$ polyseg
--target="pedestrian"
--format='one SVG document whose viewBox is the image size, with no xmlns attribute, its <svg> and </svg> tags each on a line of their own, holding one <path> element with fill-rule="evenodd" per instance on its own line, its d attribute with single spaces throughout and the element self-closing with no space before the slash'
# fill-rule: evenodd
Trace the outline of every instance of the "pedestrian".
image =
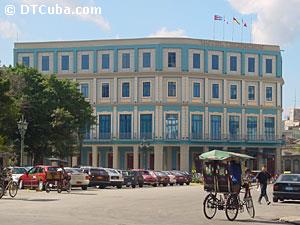
<svg viewBox="0 0 300 225">
<path fill-rule="evenodd" d="M 260 184 L 261 192 L 258 201 L 260 205 L 261 203 L 261 201 L 263 197 L 264 197 L 267 203 L 267 205 L 270 205 L 270 202 L 267 195 L 267 188 L 268 182 L 271 178 L 271 176 L 268 171 L 267 171 L 265 166 L 263 166 L 261 170 L 262 171 L 258 173 L 256 177 L 257 184 L 257 188 Z"/>
</svg>

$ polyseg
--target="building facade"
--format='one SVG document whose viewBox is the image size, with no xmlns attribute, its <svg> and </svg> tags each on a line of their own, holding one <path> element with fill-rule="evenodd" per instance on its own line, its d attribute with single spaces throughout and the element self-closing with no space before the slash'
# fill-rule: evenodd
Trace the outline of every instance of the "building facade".
<svg viewBox="0 0 300 225">
<path fill-rule="evenodd" d="M 199 166 L 198 155 L 212 149 L 222 149 L 246 153 L 256 158 L 248 166 L 256 170 L 265 163 L 271 172 L 280 171 L 280 163 L 282 104 L 282 60 L 279 46 L 228 42 L 183 38 L 141 38 L 139 39 L 117 39 L 113 40 L 16 43 L 14 50 L 14 62 L 33 67 L 46 74 L 56 74 L 60 78 L 71 79 L 78 82 L 80 91 L 94 108 L 94 113 L 97 118 L 97 125 L 87 128 L 85 140 L 78 161 L 73 157 L 73 164 L 111 167 L 124 169 L 137 168 L 147 168 L 160 170 L 174 169 L 189 170 Z"/>
</svg>

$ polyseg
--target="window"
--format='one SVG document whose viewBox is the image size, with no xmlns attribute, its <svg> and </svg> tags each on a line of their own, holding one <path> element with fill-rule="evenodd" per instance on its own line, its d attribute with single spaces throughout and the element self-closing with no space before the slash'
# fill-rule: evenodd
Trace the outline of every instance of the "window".
<svg viewBox="0 0 300 225">
<path fill-rule="evenodd" d="M 196 69 L 200 69 L 200 54 L 198 53 L 194 53 L 193 56 L 193 68 Z"/>
<path fill-rule="evenodd" d="M 271 75 L 272 71 L 272 59 L 266 59 L 266 73 L 270 73 Z"/>
<path fill-rule="evenodd" d="M 143 82 L 143 97 L 150 97 L 150 82 Z"/>
<path fill-rule="evenodd" d="M 120 139 L 131 139 L 131 129 L 132 131 L 131 127 L 132 125 L 131 118 L 131 114 L 124 114 L 120 115 L 120 120 L 119 133 Z"/>
<path fill-rule="evenodd" d="M 248 72 L 253 72 L 254 74 L 255 70 L 255 58 L 251 57 L 249 57 L 248 60 Z"/>
<path fill-rule="evenodd" d="M 42 71 L 49 71 L 49 56 L 42 56 Z"/>
<path fill-rule="evenodd" d="M 230 99 L 235 100 L 237 99 L 237 85 L 230 85 Z"/>
<path fill-rule="evenodd" d="M 275 118 L 273 117 L 265 117 L 265 136 L 266 140 L 274 140 L 275 136 Z"/>
<path fill-rule="evenodd" d="M 210 135 L 212 140 L 220 140 L 221 138 L 221 116 L 219 115 L 212 115 L 211 118 L 211 132 L 210 130 L 211 135 Z"/>
<path fill-rule="evenodd" d="M 255 100 L 255 86 L 248 86 L 248 100 L 252 100 L 251 101 Z"/>
<path fill-rule="evenodd" d="M 82 55 L 81 60 L 81 69 L 84 70 L 89 70 L 89 55 Z"/>
<path fill-rule="evenodd" d="M 212 84 L 212 98 L 214 98 L 218 99 L 219 97 L 219 84 Z"/>
<path fill-rule="evenodd" d="M 29 67 L 30 65 L 30 57 L 28 56 L 24 56 L 26 57 L 22 57 L 22 65 L 26 66 L 24 67 Z"/>
<path fill-rule="evenodd" d="M 129 82 L 126 82 L 122 83 L 122 97 L 130 97 L 130 86 Z"/>
<path fill-rule="evenodd" d="M 69 56 L 67 55 L 63 55 L 61 58 L 61 70 L 66 71 L 70 70 L 69 69 Z"/>
<path fill-rule="evenodd" d="M 248 140 L 256 140 L 257 136 L 257 117 L 250 116 L 248 117 L 247 118 L 247 134 Z"/>
<path fill-rule="evenodd" d="M 272 87 L 266 87 L 266 101 L 272 101 Z"/>
<path fill-rule="evenodd" d="M 239 116 L 229 116 L 229 136 L 230 140 L 238 140 L 239 132 Z"/>
<path fill-rule="evenodd" d="M 166 134 L 166 139 L 178 139 L 178 114 L 166 114 L 166 126 L 165 130 Z"/>
<path fill-rule="evenodd" d="M 194 82 L 193 85 L 193 97 L 198 98 L 200 97 L 200 83 L 198 82 Z"/>
<path fill-rule="evenodd" d="M 168 82 L 168 97 L 176 97 L 176 82 Z"/>
<path fill-rule="evenodd" d="M 110 83 L 102 83 L 102 98 L 109 98 L 110 93 L 109 84 Z"/>
<path fill-rule="evenodd" d="M 84 97 L 87 98 L 89 97 L 89 88 L 88 84 L 81 84 L 81 92 Z"/>
<path fill-rule="evenodd" d="M 108 54 L 102 54 L 102 69 L 109 69 L 110 67 L 110 55 Z"/>
<path fill-rule="evenodd" d="M 110 139 L 111 137 L 111 115 L 99 115 L 99 138 L 102 139 Z"/>
<path fill-rule="evenodd" d="M 149 52 L 144 52 L 143 55 L 143 68 L 150 68 L 151 66 L 151 53 Z"/>
<path fill-rule="evenodd" d="M 143 139 L 152 139 L 152 114 L 141 114 L 140 117 L 140 138 Z"/>
<path fill-rule="evenodd" d="M 122 68 L 125 69 L 129 69 L 130 67 L 130 53 L 123 53 L 122 56 Z"/>
<path fill-rule="evenodd" d="M 230 56 L 230 71 L 237 71 L 237 56 Z"/>
<path fill-rule="evenodd" d="M 192 139 L 202 139 L 203 137 L 203 117 L 204 116 L 200 115 L 193 114 L 192 117 Z"/>
<path fill-rule="evenodd" d="M 219 56 L 217 55 L 212 55 L 212 70 L 219 70 Z"/>
<path fill-rule="evenodd" d="M 84 129 L 84 139 L 90 139 L 91 135 L 90 134 L 90 126 L 91 125 L 87 124 Z"/>
<path fill-rule="evenodd" d="M 168 67 L 171 68 L 175 68 L 176 66 L 176 52 L 168 52 Z"/>
</svg>

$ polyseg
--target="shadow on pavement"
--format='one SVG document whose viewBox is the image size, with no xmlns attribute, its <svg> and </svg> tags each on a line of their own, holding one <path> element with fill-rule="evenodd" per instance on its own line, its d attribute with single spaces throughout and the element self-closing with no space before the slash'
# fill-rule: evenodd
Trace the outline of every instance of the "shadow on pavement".
<svg viewBox="0 0 300 225">
<path fill-rule="evenodd" d="M 291 200 L 287 201 L 281 202 L 281 204 L 300 204 L 300 201 L 294 201 Z"/>
<path fill-rule="evenodd" d="M 4 198 L 0 200 L 4 200 L 19 201 L 26 201 L 41 202 L 49 202 L 54 201 L 58 201 L 61 199 L 53 199 L 41 198 L 37 199 L 21 198 Z"/>
</svg>

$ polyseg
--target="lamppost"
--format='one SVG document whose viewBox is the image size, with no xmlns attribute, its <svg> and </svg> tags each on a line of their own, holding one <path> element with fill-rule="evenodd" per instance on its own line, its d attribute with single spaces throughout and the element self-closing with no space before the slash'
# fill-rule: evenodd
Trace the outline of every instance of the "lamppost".
<svg viewBox="0 0 300 225">
<path fill-rule="evenodd" d="M 150 145 L 149 141 L 148 143 L 145 139 L 143 139 L 140 145 L 140 147 L 143 151 L 144 159 L 144 163 L 146 167 L 147 164 L 146 165 L 147 156 L 146 158 L 147 154 L 147 150 L 149 149 Z M 146 169 L 148 168 L 144 168 Z"/>
<path fill-rule="evenodd" d="M 20 166 L 23 166 L 23 159 L 24 143 L 24 139 L 28 125 L 28 123 L 24 117 L 24 115 L 22 115 L 22 117 L 18 123 L 18 127 L 21 137 L 21 144 L 20 161 Z"/>
</svg>

